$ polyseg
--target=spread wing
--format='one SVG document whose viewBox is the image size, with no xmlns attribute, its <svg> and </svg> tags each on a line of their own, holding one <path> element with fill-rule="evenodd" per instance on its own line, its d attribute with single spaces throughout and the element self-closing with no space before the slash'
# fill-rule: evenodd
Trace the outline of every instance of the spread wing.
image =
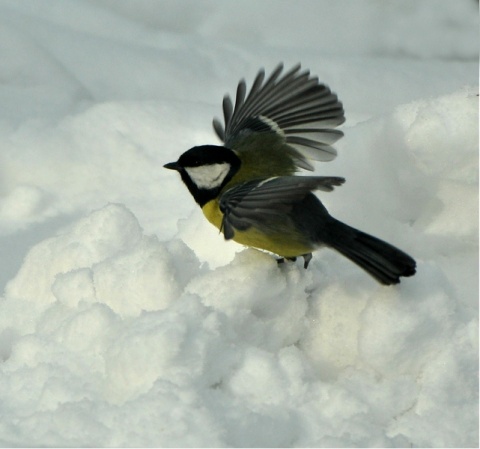
<svg viewBox="0 0 480 449">
<path fill-rule="evenodd" d="M 235 186 L 223 193 L 220 198 L 220 208 L 224 215 L 221 230 L 227 240 L 233 238 L 235 230 L 246 230 L 252 226 L 267 231 L 275 227 L 275 223 L 283 223 L 295 203 L 302 200 L 307 194 L 314 190 L 332 191 L 335 186 L 340 186 L 345 182 L 344 178 L 335 177 L 286 176 L 249 181 Z"/>
<path fill-rule="evenodd" d="M 274 133 L 285 143 L 283 151 L 289 152 L 295 165 L 302 168 L 314 170 L 308 159 L 329 161 L 336 157 L 336 150 L 332 147 L 333 143 L 343 136 L 343 132 L 333 129 L 345 121 L 343 106 L 336 96 L 326 85 L 319 83 L 318 78 L 310 76 L 309 71 L 300 71 L 301 67 L 299 63 L 282 76 L 283 64 L 279 64 L 270 76 L 264 83 L 265 73 L 263 69 L 259 71 L 248 94 L 246 84 L 243 78 L 238 84 L 234 106 L 228 94 L 223 98 L 224 127 L 216 117 L 213 121 L 214 130 L 227 147 L 241 151 L 242 141 L 253 134 Z"/>
</svg>

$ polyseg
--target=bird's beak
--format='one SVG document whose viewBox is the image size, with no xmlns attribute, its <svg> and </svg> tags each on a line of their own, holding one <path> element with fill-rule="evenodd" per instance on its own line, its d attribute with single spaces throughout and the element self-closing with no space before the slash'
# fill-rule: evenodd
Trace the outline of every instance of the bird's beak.
<svg viewBox="0 0 480 449">
<path fill-rule="evenodd" d="M 164 165 L 164 169 L 165 168 L 172 170 L 180 171 L 181 168 L 178 162 L 172 162 Z"/>
</svg>

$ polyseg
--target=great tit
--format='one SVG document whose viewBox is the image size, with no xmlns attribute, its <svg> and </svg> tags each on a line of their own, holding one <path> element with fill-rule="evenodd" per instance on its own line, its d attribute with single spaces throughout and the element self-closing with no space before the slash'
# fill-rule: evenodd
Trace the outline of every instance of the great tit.
<svg viewBox="0 0 480 449">
<path fill-rule="evenodd" d="M 313 251 L 325 246 L 335 249 L 355 263 L 381 283 L 387 285 L 400 283 L 400 276 L 412 276 L 417 268 L 413 258 L 390 244 L 347 225 L 332 217 L 318 198 L 312 192 L 318 190 L 328 192 L 344 183 L 344 178 L 327 176 L 294 176 L 298 169 L 314 170 L 309 160 L 329 161 L 336 157 L 336 151 L 331 145 L 344 135 L 341 131 L 334 129 L 345 121 L 343 106 L 334 93 L 298 64 L 282 75 L 283 64 L 279 64 L 266 81 L 264 69 L 259 71 L 248 93 L 245 80 L 239 82 L 234 106 L 228 94 L 223 99 L 224 128 L 218 119 L 213 119 L 213 127 L 224 146 L 208 145 L 196 146 L 183 153 L 177 161 L 163 165 L 168 169 L 176 170 L 209 221 L 222 232 L 226 240 L 232 239 L 241 244 L 270 252 L 280 256 L 279 261 L 294 260 L 299 256 L 304 257 L 304 268 L 308 267 Z"/>
</svg>

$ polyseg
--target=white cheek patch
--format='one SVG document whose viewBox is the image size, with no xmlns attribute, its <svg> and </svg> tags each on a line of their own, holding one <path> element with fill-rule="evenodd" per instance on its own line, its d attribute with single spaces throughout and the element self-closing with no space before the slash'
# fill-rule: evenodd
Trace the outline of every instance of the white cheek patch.
<svg viewBox="0 0 480 449">
<path fill-rule="evenodd" d="M 230 163 L 220 163 L 218 164 L 205 165 L 196 167 L 184 167 L 189 176 L 192 180 L 199 188 L 204 189 L 213 189 L 221 185 L 228 173 L 230 169 Z"/>
</svg>

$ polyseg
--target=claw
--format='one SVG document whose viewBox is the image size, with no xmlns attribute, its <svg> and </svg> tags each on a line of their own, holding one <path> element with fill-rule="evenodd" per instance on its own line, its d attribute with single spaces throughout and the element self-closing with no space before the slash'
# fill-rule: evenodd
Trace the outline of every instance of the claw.
<svg viewBox="0 0 480 449">
<path fill-rule="evenodd" d="M 309 253 L 302 255 L 304 259 L 304 269 L 307 269 L 310 262 L 312 258 L 312 253 Z"/>
</svg>

